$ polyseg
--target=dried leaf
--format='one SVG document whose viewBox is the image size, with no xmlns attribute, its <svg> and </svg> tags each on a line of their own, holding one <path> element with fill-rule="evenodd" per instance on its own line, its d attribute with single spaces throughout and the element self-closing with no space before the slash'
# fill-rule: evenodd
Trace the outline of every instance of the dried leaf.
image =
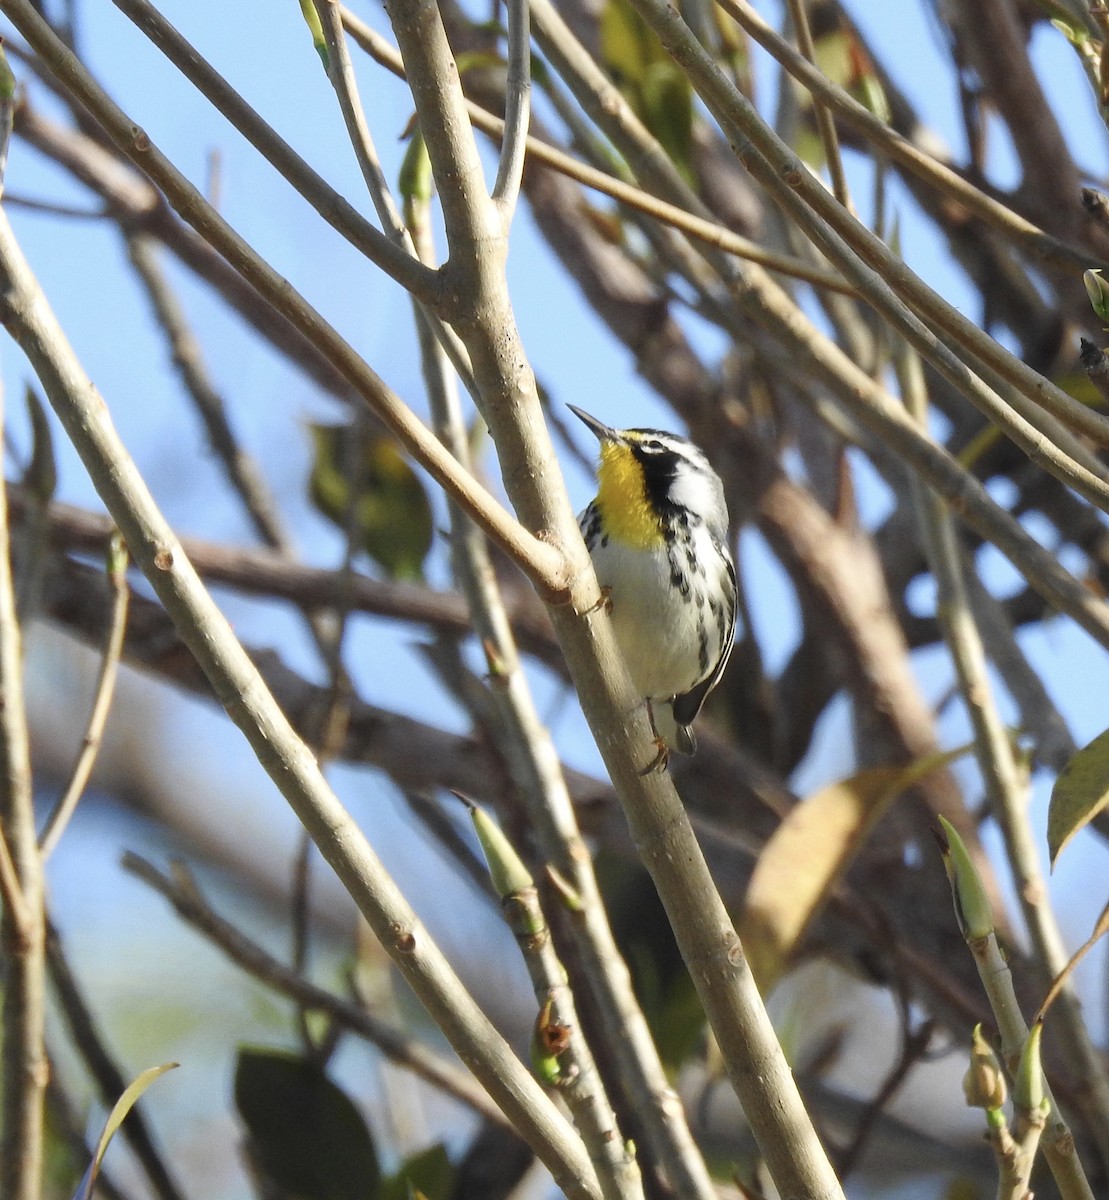
<svg viewBox="0 0 1109 1200">
<path fill-rule="evenodd" d="M 1052 790 L 1048 818 L 1048 842 L 1051 865 L 1053 869 L 1061 851 L 1080 830 L 1109 804 L 1109 729 L 1076 753 L 1058 777 Z"/>
<path fill-rule="evenodd" d="M 908 787 L 965 752 L 965 748 L 953 752 L 931 755 L 905 768 L 871 768 L 822 789 L 794 807 L 765 846 L 755 866 L 739 925 L 740 936 L 759 987 L 766 994 L 773 988 L 837 881 L 841 879 L 878 820 Z"/>
<path fill-rule="evenodd" d="M 171 1062 L 145 1070 L 127 1087 L 111 1110 L 89 1166 L 74 1195 L 73 1200 L 90 1200 L 105 1153 L 114 1135 L 145 1090 L 159 1077 L 180 1064 Z"/>
</svg>

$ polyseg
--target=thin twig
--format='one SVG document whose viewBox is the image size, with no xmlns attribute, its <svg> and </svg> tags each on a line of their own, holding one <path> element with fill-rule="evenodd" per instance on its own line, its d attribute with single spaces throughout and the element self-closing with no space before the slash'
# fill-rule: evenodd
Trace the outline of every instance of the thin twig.
<svg viewBox="0 0 1109 1200">
<path fill-rule="evenodd" d="M 107 207 L 94 208 L 78 208 L 72 205 L 43 200 L 18 194 L 5 190 L 3 196 L 3 203 L 10 208 L 19 208 L 33 213 L 84 221 L 99 221 L 111 219 L 113 215 Z"/>
<path fill-rule="evenodd" d="M 508 65 L 505 92 L 505 118 L 497 173 L 491 194 L 492 201 L 499 208 L 505 233 L 509 230 L 517 203 L 527 147 L 527 137 L 530 113 L 531 73 L 530 11 L 529 0 L 506 0 L 507 22 Z"/>
<path fill-rule="evenodd" d="M 100 746 L 113 699 L 126 630 L 130 593 L 126 578 L 127 555 L 122 543 L 115 543 L 110 547 L 107 575 L 113 593 L 112 616 L 100 661 L 92 705 L 80 748 L 67 785 L 48 818 L 39 840 L 40 853 L 44 864 L 57 845 L 75 810 L 91 775 Z"/>
<path fill-rule="evenodd" d="M 851 205 L 834 119 L 822 99 L 812 94 L 811 101 L 831 180 L 834 196 L 840 204 L 849 209 Z M 801 54 L 815 67 L 815 48 L 809 21 L 807 0 L 787 0 L 787 6 Z"/>
<path fill-rule="evenodd" d="M 212 909 L 186 871 L 177 866 L 173 878 L 132 852 L 126 852 L 122 861 L 124 869 L 137 876 L 169 901 L 178 915 L 252 978 L 295 1001 L 305 1011 L 324 1013 L 332 1022 L 377 1046 L 389 1059 L 480 1114 L 485 1119 L 504 1125 L 504 1115 L 467 1073 L 416 1040 L 366 1011 L 363 1007 L 315 985 L 277 959 Z"/>
</svg>

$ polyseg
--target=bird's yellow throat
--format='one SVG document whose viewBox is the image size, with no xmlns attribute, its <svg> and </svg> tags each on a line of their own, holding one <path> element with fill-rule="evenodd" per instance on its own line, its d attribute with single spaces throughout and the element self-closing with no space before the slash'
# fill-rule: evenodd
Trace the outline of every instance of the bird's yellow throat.
<svg viewBox="0 0 1109 1200">
<path fill-rule="evenodd" d="M 628 446 L 620 442 L 603 441 L 601 445 L 601 459 L 597 474 L 598 482 L 597 504 L 601 513 L 604 533 L 633 548 L 644 550 L 656 547 L 664 542 L 660 519 L 648 498 L 642 466 Z"/>
</svg>

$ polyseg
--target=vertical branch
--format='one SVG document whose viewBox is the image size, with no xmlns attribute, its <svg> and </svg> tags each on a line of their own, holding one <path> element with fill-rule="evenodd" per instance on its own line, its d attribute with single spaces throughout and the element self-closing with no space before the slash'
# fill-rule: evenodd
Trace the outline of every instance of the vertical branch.
<svg viewBox="0 0 1109 1200">
<path fill-rule="evenodd" d="M 451 318 L 470 353 L 502 465 L 506 489 L 524 523 L 562 547 L 569 565 L 567 603 L 548 605 L 582 704 L 619 795 L 636 845 L 655 882 L 743 1107 L 781 1194 L 829 1200 L 844 1195 L 806 1111 L 736 935 L 671 779 L 640 774 L 644 753 L 653 743 L 642 698 L 635 694 L 599 601 L 599 590 L 546 432 L 532 372 L 516 326 L 505 279 L 506 244 L 494 206 L 481 187 L 482 176 L 455 64 L 434 0 L 411 0 L 389 10 L 442 198 L 450 254 L 442 277 L 466 299 Z"/>
<path fill-rule="evenodd" d="M 509 228 L 518 198 L 526 151 L 530 112 L 530 21 L 529 0 L 508 0 L 508 65 L 504 129 L 496 178 L 492 191 L 492 200 L 501 212 L 505 232 Z"/>
<path fill-rule="evenodd" d="M 505 735 L 501 747 L 543 854 L 567 882 L 579 901 L 571 922 L 586 975 L 610 1045 L 624 1045 L 626 1051 L 615 1056 L 623 1090 L 641 1118 L 650 1152 L 686 1200 L 705 1200 L 715 1194 L 709 1174 L 667 1077 L 610 927 L 588 850 L 582 838 L 559 760 L 534 703 L 482 532 L 457 507 L 452 505 L 452 558 L 455 576 L 465 594 L 476 632 L 490 660 L 494 699 Z M 437 348 L 422 324 L 418 325 L 421 353 L 436 431 L 459 462 L 472 470 L 458 396 Z M 413 240 L 426 265 L 435 265 L 426 205 L 408 205 Z"/>
<path fill-rule="evenodd" d="M 4 844 L 5 902 L 0 920 L 0 941 L 6 961 L 1 1014 L 3 1027 L 0 1049 L 0 1194 L 7 1200 L 39 1200 L 42 1162 L 43 1110 L 48 1071 L 44 1039 L 44 998 L 45 944 L 42 867 L 35 833 L 28 735 L 23 694 L 23 652 L 12 578 L 6 496 L 0 493 L 0 697 L 0 836 Z"/>
</svg>

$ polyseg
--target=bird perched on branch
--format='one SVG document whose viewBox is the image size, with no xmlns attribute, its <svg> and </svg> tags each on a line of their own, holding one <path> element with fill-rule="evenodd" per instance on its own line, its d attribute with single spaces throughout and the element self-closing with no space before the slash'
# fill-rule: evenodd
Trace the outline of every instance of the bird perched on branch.
<svg viewBox="0 0 1109 1200">
<path fill-rule="evenodd" d="M 653 429 L 614 429 L 572 405 L 570 409 L 599 438 L 598 494 L 579 516 L 579 523 L 610 611 L 615 636 L 636 689 L 646 698 L 658 744 L 658 754 L 646 770 L 663 769 L 671 752 L 694 754 L 697 742 L 691 727 L 709 692 L 718 684 L 733 646 L 736 621 L 736 576 L 727 544 L 728 517 L 722 482 L 701 451 L 685 438 Z"/>
</svg>

